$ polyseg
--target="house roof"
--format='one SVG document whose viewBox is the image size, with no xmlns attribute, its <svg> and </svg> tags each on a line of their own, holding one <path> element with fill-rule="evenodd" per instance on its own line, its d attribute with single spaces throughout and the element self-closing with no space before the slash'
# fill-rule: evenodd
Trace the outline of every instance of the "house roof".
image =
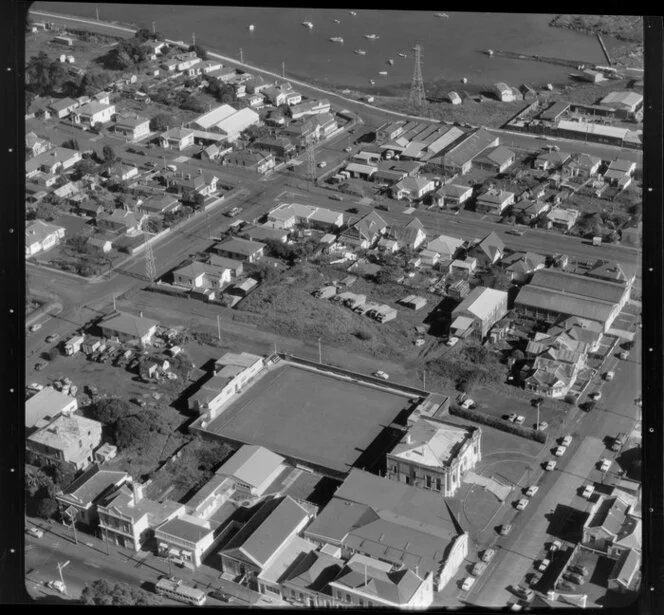
<svg viewBox="0 0 664 615">
<path fill-rule="evenodd" d="M 561 293 L 586 297 L 606 302 L 619 303 L 628 289 L 624 283 L 612 281 L 550 269 L 546 269 L 536 273 L 530 286 L 538 286 Z"/>
<path fill-rule="evenodd" d="M 127 472 L 119 471 L 102 470 L 97 464 L 93 464 L 90 468 L 78 477 L 63 490 L 63 495 L 68 500 L 77 502 L 84 505 L 92 502 L 104 493 L 110 487 L 128 478 Z"/>
<path fill-rule="evenodd" d="M 316 592 L 322 592 L 329 582 L 333 581 L 338 575 L 344 567 L 344 561 L 340 559 L 319 551 L 310 551 L 288 572 L 282 583 L 295 587 L 305 589 Z"/>
<path fill-rule="evenodd" d="M 122 114 L 116 116 L 116 125 L 133 129 L 146 123 L 147 121 L 149 124 L 149 119 L 136 114 Z"/>
<path fill-rule="evenodd" d="M 427 248 L 432 251 L 452 257 L 456 254 L 457 250 L 465 243 L 463 239 L 444 235 L 440 235 L 435 239 L 429 242 Z"/>
<path fill-rule="evenodd" d="M 316 544 L 308 540 L 297 535 L 292 535 L 287 540 L 284 546 L 275 558 L 260 574 L 258 578 L 262 581 L 268 583 L 281 583 L 287 572 L 292 565 L 317 548 Z"/>
<path fill-rule="evenodd" d="M 40 243 L 50 236 L 64 229 L 64 227 L 44 222 L 41 220 L 36 220 L 25 229 L 25 235 L 26 245 L 29 246 L 38 242 Z"/>
<path fill-rule="evenodd" d="M 570 222 L 574 223 L 579 215 L 579 211 L 575 209 L 567 209 L 555 207 L 548 212 L 546 216 L 549 220 L 569 223 Z"/>
<path fill-rule="evenodd" d="M 104 213 L 99 216 L 99 220 L 119 223 L 129 229 L 139 226 L 140 222 L 140 216 L 137 216 L 134 212 L 122 209 L 115 209 L 112 213 L 108 214 Z"/>
<path fill-rule="evenodd" d="M 514 159 L 515 153 L 505 146 L 499 145 L 497 147 L 487 150 L 481 155 L 481 159 L 497 165 L 499 167 Z"/>
<path fill-rule="evenodd" d="M 79 114 L 93 115 L 102 111 L 104 111 L 115 106 L 116 105 L 110 104 L 106 104 L 96 101 L 92 101 L 81 106 L 77 108 L 76 113 Z"/>
<path fill-rule="evenodd" d="M 218 267 L 231 269 L 233 271 L 243 270 L 243 263 L 240 261 L 212 254 L 211 253 L 210 258 L 210 264 Z"/>
<path fill-rule="evenodd" d="M 277 454 L 261 446 L 249 445 L 243 445 L 236 453 L 217 470 L 216 474 L 231 476 L 241 482 L 249 485 L 254 488 L 260 487 L 268 477 L 273 474 L 276 469 L 283 464 L 284 458 Z"/>
<path fill-rule="evenodd" d="M 602 322 L 606 322 L 614 309 L 614 305 L 589 298 L 562 294 L 550 289 L 535 286 L 531 283 L 521 288 L 515 300 L 515 304 L 547 310 L 552 310 L 561 314 L 576 316 Z M 534 273 L 536 277 L 542 271 Z"/>
<path fill-rule="evenodd" d="M 432 187 L 432 180 L 421 177 L 414 177 L 408 176 L 403 179 L 397 184 L 397 188 L 411 192 L 418 192 L 423 190 L 428 187 Z"/>
<path fill-rule="evenodd" d="M 615 91 L 610 93 L 602 99 L 601 98 L 600 104 L 609 106 L 618 105 L 631 108 L 635 107 L 643 101 L 643 95 L 636 92 L 624 91 Z"/>
<path fill-rule="evenodd" d="M 79 104 L 77 101 L 71 98 L 65 97 L 67 98 L 60 99 L 53 102 L 48 105 L 49 108 L 57 112 L 67 109 L 71 107 L 75 107 Z"/>
<path fill-rule="evenodd" d="M 476 131 L 468 134 L 463 140 L 449 151 L 443 158 L 445 165 L 462 166 L 471 161 L 487 148 L 493 145 L 498 141 L 498 137 L 489 132 L 485 128 L 481 128 Z"/>
<path fill-rule="evenodd" d="M 486 203 L 502 205 L 510 199 L 514 197 L 514 193 L 506 191 L 491 188 L 486 191 L 478 196 L 476 201 Z"/>
<path fill-rule="evenodd" d="M 630 505 L 619 496 L 606 497 L 601 500 L 594 514 L 590 518 L 588 524 L 588 528 L 601 528 L 617 538 L 626 520 L 626 516 Z"/>
<path fill-rule="evenodd" d="M 25 403 L 25 425 L 29 428 L 35 426 L 38 422 L 46 417 L 55 417 L 74 402 L 74 398 L 56 390 L 52 386 L 47 386 L 30 398 Z"/>
<path fill-rule="evenodd" d="M 465 312 L 469 312 L 481 320 L 485 319 L 494 312 L 496 306 L 501 303 L 506 302 L 507 292 L 495 289 L 478 286 L 453 310 L 453 316 Z"/>
<path fill-rule="evenodd" d="M 635 549 L 628 549 L 617 561 L 615 566 L 611 574 L 612 578 L 617 580 L 626 586 L 629 586 L 636 572 L 641 567 L 641 556 Z"/>
<path fill-rule="evenodd" d="M 79 447 L 79 442 L 82 432 L 96 430 L 101 438 L 101 423 L 97 421 L 73 414 L 69 416 L 60 415 L 51 420 L 49 423 L 28 436 L 28 440 L 59 450 L 70 451 Z"/>
<path fill-rule="evenodd" d="M 265 247 L 265 244 L 235 237 L 234 237 L 217 244 L 218 249 L 247 256 L 253 255 Z"/>
<path fill-rule="evenodd" d="M 490 258 L 493 260 L 497 253 L 501 255 L 504 253 L 505 247 L 504 243 L 500 237 L 493 231 L 487 235 L 477 244 L 476 248 L 480 250 Z"/>
<path fill-rule="evenodd" d="M 383 218 L 374 211 L 372 211 L 352 226 L 357 230 L 362 238 L 365 238 L 370 240 L 387 227 L 387 223 L 383 219 Z"/>
<path fill-rule="evenodd" d="M 258 355 L 246 352 L 237 353 L 227 352 L 218 359 L 215 363 L 215 365 L 234 366 L 245 368 L 253 367 L 258 361 L 262 361 L 262 357 Z"/>
<path fill-rule="evenodd" d="M 216 277 L 221 277 L 224 272 L 224 268 L 198 261 L 195 261 L 186 266 L 175 270 L 173 273 L 177 275 L 186 276 L 193 278 L 197 277 L 202 274 L 209 275 Z"/>
<path fill-rule="evenodd" d="M 628 161 L 619 159 L 617 159 L 610 162 L 609 166 L 609 170 L 623 172 L 628 173 L 634 170 L 636 163 L 632 161 Z"/>
<path fill-rule="evenodd" d="M 465 186 L 453 184 L 449 184 L 444 186 L 443 186 L 438 190 L 438 194 L 445 196 L 449 196 L 453 197 L 460 198 L 467 194 L 468 192 L 472 192 L 473 188 L 470 186 Z"/>
<path fill-rule="evenodd" d="M 110 493 L 98 506 L 108 509 L 112 512 L 116 511 L 120 515 L 128 517 L 134 522 L 138 521 L 147 515 L 148 519 L 148 525 L 153 527 L 162 523 L 170 517 L 184 510 L 184 505 L 168 500 L 162 502 L 158 502 L 144 497 L 137 501 L 132 488 L 128 484 L 124 484 L 114 493 Z"/>
<path fill-rule="evenodd" d="M 175 140 L 182 140 L 188 138 L 194 134 L 194 130 L 179 127 L 171 128 L 162 134 L 163 138 Z"/>
<path fill-rule="evenodd" d="M 414 245 L 419 235 L 423 235 L 426 239 L 426 234 L 423 223 L 416 217 L 407 224 L 405 226 L 395 230 L 394 234 L 397 240 L 401 243 L 409 246 Z"/>
<path fill-rule="evenodd" d="M 214 529 L 207 523 L 197 519 L 198 523 L 182 518 L 175 518 L 167 521 L 155 529 L 160 532 L 181 540 L 192 543 L 197 543 L 210 534 Z"/>
<path fill-rule="evenodd" d="M 349 172 L 367 174 L 372 174 L 377 171 L 377 167 L 372 165 L 358 163 L 356 162 L 351 162 L 346 165 L 346 170 Z"/>
<path fill-rule="evenodd" d="M 334 224 L 340 224 L 340 217 L 343 221 L 343 214 L 332 210 L 321 208 L 317 208 L 311 215 L 308 220 L 316 221 L 321 223 Z"/>
<path fill-rule="evenodd" d="M 100 323 L 100 327 L 116 332 L 128 335 L 142 338 L 159 325 L 157 321 L 150 319 L 136 316 L 122 312 L 118 312 Z"/>
</svg>

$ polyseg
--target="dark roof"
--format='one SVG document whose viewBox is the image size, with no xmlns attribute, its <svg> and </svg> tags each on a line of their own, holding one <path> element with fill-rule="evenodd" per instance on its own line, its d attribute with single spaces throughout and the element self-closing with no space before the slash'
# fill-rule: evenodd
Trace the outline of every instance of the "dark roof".
<svg viewBox="0 0 664 615">
<path fill-rule="evenodd" d="M 534 286 L 532 282 L 521 289 L 515 300 L 515 304 L 547 310 L 570 316 L 576 316 L 601 322 L 606 322 L 610 316 L 614 306 L 608 303 L 572 295 L 566 295 L 547 288 Z M 541 270 L 535 273 L 535 277 L 544 270 Z"/>
<path fill-rule="evenodd" d="M 536 273 L 530 286 L 537 286 L 555 291 L 559 293 L 584 297 L 605 302 L 618 303 L 627 291 L 627 287 L 623 284 L 582 275 L 548 269 Z"/>
<path fill-rule="evenodd" d="M 552 105 L 539 115 L 539 118 L 545 120 L 554 120 L 556 119 L 569 108 L 570 104 L 565 102 L 558 101 L 553 103 Z"/>
<path fill-rule="evenodd" d="M 501 254 L 505 251 L 505 246 L 501 238 L 493 231 L 492 231 L 477 244 L 477 249 L 481 250 L 485 254 L 490 258 L 493 259 L 497 252 Z"/>
<path fill-rule="evenodd" d="M 198 542 L 213 531 L 211 528 L 206 528 L 201 526 L 179 518 L 174 518 L 161 525 L 158 529 L 160 531 L 189 542 L 196 543 Z"/>
<path fill-rule="evenodd" d="M 265 244 L 239 238 L 231 238 L 216 245 L 217 249 L 234 253 L 245 255 L 251 255 L 257 252 L 261 249 L 265 247 Z"/>
<path fill-rule="evenodd" d="M 344 565 L 343 560 L 337 558 L 324 553 L 314 551 L 310 551 L 301 559 L 282 581 L 284 583 L 312 591 L 321 592 L 327 585 L 330 582 L 337 578 Z"/>
<path fill-rule="evenodd" d="M 445 165 L 462 166 L 476 157 L 486 149 L 494 144 L 499 138 L 482 127 L 476 131 L 468 134 L 462 141 L 443 156 L 443 161 Z"/>
</svg>

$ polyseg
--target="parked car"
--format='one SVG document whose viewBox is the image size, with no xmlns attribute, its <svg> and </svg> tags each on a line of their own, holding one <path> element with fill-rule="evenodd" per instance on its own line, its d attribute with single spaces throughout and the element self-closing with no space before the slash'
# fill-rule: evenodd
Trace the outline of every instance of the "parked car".
<svg viewBox="0 0 664 615">
<path fill-rule="evenodd" d="M 468 398 L 469 399 L 464 400 L 462 404 L 461 405 L 462 408 L 466 409 L 470 409 L 476 407 L 475 403 L 472 399 Z"/>
<path fill-rule="evenodd" d="M 45 368 L 48 364 L 48 362 L 44 360 L 39 360 L 35 365 L 34 369 L 37 371 L 39 371 Z"/>
<path fill-rule="evenodd" d="M 573 573 L 579 574 L 585 577 L 588 573 L 588 569 L 584 566 L 579 564 L 574 564 L 569 566 L 568 565 L 568 570 Z"/>
<path fill-rule="evenodd" d="M 423 338 L 417 338 L 414 343 L 416 347 L 420 347 L 424 345 L 425 343 L 425 339 Z"/>
<path fill-rule="evenodd" d="M 546 558 L 541 560 L 537 566 L 537 570 L 541 572 L 543 572 L 547 569 L 550 564 L 550 560 Z"/>
<path fill-rule="evenodd" d="M 55 342 L 59 340 L 60 336 L 59 334 L 55 333 L 56 334 L 52 334 L 46 337 L 46 342 L 49 343 Z"/>
<path fill-rule="evenodd" d="M 373 376 L 387 380 L 389 379 L 389 375 L 383 371 L 381 370 L 377 370 L 379 371 L 374 372 Z"/>
<path fill-rule="evenodd" d="M 461 588 L 463 591 L 467 591 L 472 587 L 475 582 L 475 578 L 471 576 L 465 578 L 462 583 Z"/>
<path fill-rule="evenodd" d="M 511 422 L 513 422 L 517 419 L 518 415 L 516 413 L 512 413 L 508 416 L 507 420 Z"/>
<path fill-rule="evenodd" d="M 594 485 L 586 485 L 584 488 L 581 496 L 587 499 L 591 497 L 595 490 Z"/>
<path fill-rule="evenodd" d="M 537 573 L 533 573 L 530 577 L 529 583 L 531 587 L 535 586 L 541 581 L 542 575 Z"/>
<path fill-rule="evenodd" d="M 147 161 L 145 164 L 146 167 L 151 168 L 156 168 L 158 165 L 158 163 L 154 161 Z"/>
<path fill-rule="evenodd" d="M 29 330 L 32 332 L 35 332 L 41 329 L 42 325 L 38 323 L 33 325 L 32 325 Z"/>
<path fill-rule="evenodd" d="M 32 391 L 38 392 L 44 389 L 44 385 L 35 382 L 30 384 L 27 388 Z"/>
<path fill-rule="evenodd" d="M 575 573 L 567 573 L 563 574 L 563 579 L 564 579 L 578 585 L 582 585 L 585 583 L 585 579 L 580 575 Z"/>
<path fill-rule="evenodd" d="M 337 194 L 334 194 L 329 197 L 332 200 L 343 201 L 343 197 L 342 196 Z"/>
<path fill-rule="evenodd" d="M 516 506 L 517 510 L 521 511 L 525 509 L 527 507 L 529 500 L 522 498 L 523 499 L 519 499 L 516 503 Z"/>
<path fill-rule="evenodd" d="M 532 589 L 526 588 L 520 585 L 516 585 L 511 588 L 516 595 L 525 600 L 530 600 L 534 596 L 534 592 Z"/>
<path fill-rule="evenodd" d="M 526 497 L 531 497 L 535 495 L 538 491 L 539 490 L 539 486 L 535 485 L 530 485 L 525 492 Z"/>
<path fill-rule="evenodd" d="M 486 569 L 488 565 L 484 562 L 480 561 L 480 562 L 475 563 L 470 573 L 474 576 L 478 576 L 482 574 Z"/>
<path fill-rule="evenodd" d="M 563 581 L 558 584 L 558 588 L 561 590 L 566 591 L 574 591 L 577 589 L 574 586 L 567 582 Z"/>
<path fill-rule="evenodd" d="M 525 416 L 521 415 L 520 415 L 514 420 L 515 424 L 519 425 L 523 425 L 523 424 L 525 421 Z"/>
<path fill-rule="evenodd" d="M 627 351 L 621 351 L 619 354 L 619 358 L 622 360 L 626 360 L 629 356 L 629 352 Z"/>
<path fill-rule="evenodd" d="M 481 558 L 482 561 L 487 563 L 491 561 L 495 555 L 496 551 L 493 549 L 489 548 L 484 551 Z"/>
<path fill-rule="evenodd" d="M 559 540 L 555 540 L 550 543 L 549 548 L 550 551 L 557 551 L 561 549 L 562 547 L 562 542 Z"/>
<path fill-rule="evenodd" d="M 597 401 L 601 399 L 602 395 L 600 391 L 598 391 L 591 393 L 589 396 L 592 400 Z"/>
<path fill-rule="evenodd" d="M 553 471 L 558 463 L 554 460 L 550 460 L 545 463 L 544 469 L 547 471 Z"/>
<path fill-rule="evenodd" d="M 509 524 L 503 524 L 505 525 L 501 525 L 499 531 L 500 535 L 507 535 L 511 532 L 512 526 Z"/>
<path fill-rule="evenodd" d="M 213 598 L 220 601 L 227 602 L 228 602 L 228 595 L 223 592 L 219 590 L 212 590 L 208 595 Z"/>
<path fill-rule="evenodd" d="M 612 461 L 606 458 L 604 458 L 600 460 L 600 468 L 599 466 L 600 471 L 604 472 L 608 471 L 612 464 Z"/>
<path fill-rule="evenodd" d="M 327 166 L 327 162 L 325 161 L 321 161 L 318 165 L 319 168 L 325 168 Z"/>
<path fill-rule="evenodd" d="M 57 591 L 62 594 L 66 594 L 66 587 L 64 583 L 62 581 L 58 580 L 47 581 L 47 587 L 56 591 Z"/>
<path fill-rule="evenodd" d="M 559 457 L 563 456 L 565 452 L 567 449 L 567 447 L 563 446 L 557 446 L 554 452 L 555 456 Z"/>
<path fill-rule="evenodd" d="M 242 210 L 238 207 L 234 207 L 224 214 L 229 217 L 234 217 L 240 214 Z"/>
<path fill-rule="evenodd" d="M 349 147 L 344 148 L 344 152 L 349 153 L 352 151 L 352 147 L 348 146 Z"/>
<path fill-rule="evenodd" d="M 44 535 L 44 531 L 36 527 L 30 527 L 27 531 L 28 534 L 34 537 L 39 539 L 43 537 Z"/>
<path fill-rule="evenodd" d="M 567 435 L 562 439 L 561 444 L 561 446 L 567 447 L 571 444 L 572 440 L 572 436 L 571 435 Z"/>
<path fill-rule="evenodd" d="M 534 426 L 535 428 L 536 429 L 540 431 L 545 431 L 548 427 L 549 426 L 547 422 L 543 421 L 539 423 L 539 427 L 536 423 Z"/>
<path fill-rule="evenodd" d="M 604 379 L 608 381 L 612 381 L 615 375 L 614 371 L 609 371 L 605 373 L 604 378 Z"/>
<path fill-rule="evenodd" d="M 459 342 L 459 338 L 455 336 L 452 337 L 447 340 L 446 344 L 447 346 L 452 347 L 455 345 Z"/>
</svg>

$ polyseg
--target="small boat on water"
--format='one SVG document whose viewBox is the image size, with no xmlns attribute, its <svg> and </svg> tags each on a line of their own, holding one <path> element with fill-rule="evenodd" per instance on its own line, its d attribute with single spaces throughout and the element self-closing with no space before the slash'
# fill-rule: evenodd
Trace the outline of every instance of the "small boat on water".
<svg viewBox="0 0 664 615">
<path fill-rule="evenodd" d="M 338 24 L 339 24 L 342 22 L 338 19 L 334 19 L 334 22 Z"/>
<path fill-rule="evenodd" d="M 449 18 L 449 15 L 445 13 L 436 13 L 436 16 L 442 18 Z"/>
<path fill-rule="evenodd" d="M 462 81 L 462 83 L 466 84 L 468 81 L 468 79 L 464 77 L 461 81 Z"/>
<path fill-rule="evenodd" d="M 310 29 L 312 29 L 314 26 L 312 22 L 308 21 L 304 21 L 300 24 Z"/>
<path fill-rule="evenodd" d="M 407 54 L 403 53 L 398 53 L 399 56 L 403 58 L 407 58 Z"/>
<path fill-rule="evenodd" d="M 375 40 L 379 39 L 379 36 L 375 34 L 366 34 L 368 35 L 364 35 L 364 38 L 371 40 Z"/>
<path fill-rule="evenodd" d="M 355 16 L 358 14 L 354 11 L 349 11 L 349 14 L 353 16 Z"/>
<path fill-rule="evenodd" d="M 254 31 L 254 25 L 253 24 L 251 25 L 248 26 L 249 31 Z"/>
<path fill-rule="evenodd" d="M 353 52 L 359 55 L 366 55 L 367 52 L 365 50 L 361 49 L 357 49 Z"/>
<path fill-rule="evenodd" d="M 388 59 L 388 61 L 387 61 L 389 65 L 393 65 L 394 64 L 394 60 L 392 59 Z"/>
<path fill-rule="evenodd" d="M 494 51 L 490 49 L 489 48 L 486 52 L 488 56 L 492 56 L 494 55 Z"/>
<path fill-rule="evenodd" d="M 386 71 L 381 71 L 377 73 L 380 74 L 378 75 L 384 76 L 388 75 L 388 72 Z"/>
<path fill-rule="evenodd" d="M 345 40 L 341 37 L 336 36 L 334 37 L 330 37 L 329 41 L 336 43 L 343 43 L 344 41 Z"/>
<path fill-rule="evenodd" d="M 375 81 L 374 80 L 370 80 L 370 85 L 374 85 L 375 83 Z"/>
</svg>

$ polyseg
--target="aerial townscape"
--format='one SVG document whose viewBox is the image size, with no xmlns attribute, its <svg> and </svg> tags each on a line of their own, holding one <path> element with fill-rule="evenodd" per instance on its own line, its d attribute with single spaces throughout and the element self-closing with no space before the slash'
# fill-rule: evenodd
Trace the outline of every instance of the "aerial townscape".
<svg viewBox="0 0 664 615">
<path fill-rule="evenodd" d="M 642 17 L 512 15 L 550 34 L 546 49 L 512 40 L 465 43 L 462 65 L 452 67 L 429 38 L 471 23 L 490 31 L 505 15 L 324 9 L 233 8 L 80 4 L 75 15 L 51 2 L 31 4 L 25 27 L 25 230 L 26 296 L 25 589 L 31 601 L 53 604 L 388 608 L 593 608 L 631 605 L 642 586 L 641 356 L 643 129 Z M 565 59 L 549 57 L 557 36 Z"/>
</svg>

